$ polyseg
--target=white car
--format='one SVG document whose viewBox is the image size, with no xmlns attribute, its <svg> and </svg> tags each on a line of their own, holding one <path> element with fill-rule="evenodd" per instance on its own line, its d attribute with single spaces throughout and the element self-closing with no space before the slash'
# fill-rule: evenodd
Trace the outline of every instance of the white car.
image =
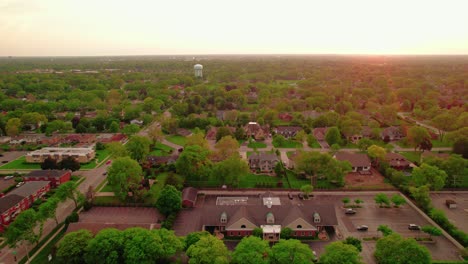
<svg viewBox="0 0 468 264">
<path fill-rule="evenodd" d="M 15 186 L 18 187 L 19 187 L 23 185 L 24 183 L 25 182 L 20 182 Z"/>
<path fill-rule="evenodd" d="M 13 178 L 15 176 L 10 175 L 5 177 L 4 176 L 4 180 L 8 180 Z"/>
</svg>

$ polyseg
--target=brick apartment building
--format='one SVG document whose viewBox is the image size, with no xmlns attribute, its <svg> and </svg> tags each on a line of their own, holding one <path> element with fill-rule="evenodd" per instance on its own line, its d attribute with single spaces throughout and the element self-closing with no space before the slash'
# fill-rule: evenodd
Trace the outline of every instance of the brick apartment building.
<svg viewBox="0 0 468 264">
<path fill-rule="evenodd" d="M 27 175 L 23 177 L 25 182 L 40 181 L 50 181 L 50 184 L 51 188 L 55 188 L 59 186 L 59 185 L 69 181 L 71 178 L 71 171 L 69 170 L 37 170 L 31 172 Z"/>
</svg>

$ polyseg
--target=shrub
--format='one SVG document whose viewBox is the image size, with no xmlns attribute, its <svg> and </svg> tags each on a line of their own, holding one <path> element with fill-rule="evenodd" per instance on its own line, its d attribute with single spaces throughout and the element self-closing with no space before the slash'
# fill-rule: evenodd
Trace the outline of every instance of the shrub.
<svg viewBox="0 0 468 264">
<path fill-rule="evenodd" d="M 69 225 L 67 224 L 77 222 L 79 221 L 79 216 L 77 212 L 72 212 L 65 220 L 65 224 Z"/>
<path fill-rule="evenodd" d="M 92 207 L 93 206 L 92 203 L 86 200 L 85 202 L 84 200 L 83 206 L 83 210 L 86 211 L 90 210 Z"/>
<path fill-rule="evenodd" d="M 175 214 L 171 214 L 162 222 L 161 227 L 166 229 L 171 230 L 173 226 L 175 219 L 177 215 Z"/>
</svg>

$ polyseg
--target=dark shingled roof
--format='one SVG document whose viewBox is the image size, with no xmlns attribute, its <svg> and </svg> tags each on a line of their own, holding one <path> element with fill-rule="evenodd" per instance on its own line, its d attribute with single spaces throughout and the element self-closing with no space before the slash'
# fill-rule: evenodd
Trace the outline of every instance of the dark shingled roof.
<svg viewBox="0 0 468 264">
<path fill-rule="evenodd" d="M 29 173 L 29 174 L 25 176 L 23 176 L 27 178 L 30 177 L 42 177 L 55 178 L 59 178 L 65 174 L 71 172 L 67 170 L 37 170 Z"/>
<path fill-rule="evenodd" d="M 342 151 L 344 152 L 339 152 L 335 154 L 335 158 L 338 160 L 343 161 L 349 161 L 353 167 L 369 167 L 371 166 L 371 162 L 369 158 L 366 154 L 358 153 L 346 152 Z"/>
<path fill-rule="evenodd" d="M 268 153 L 263 152 L 259 153 L 254 153 L 249 156 L 249 160 L 252 160 L 259 159 L 260 161 L 269 160 L 271 161 L 278 160 L 278 156 L 277 155 L 273 153 Z"/>
<path fill-rule="evenodd" d="M 50 182 L 48 181 L 30 181 L 32 182 L 27 182 L 23 185 L 20 187 L 15 189 L 9 193 L 8 192 L 7 196 L 15 194 L 23 197 L 27 197 L 34 193 L 35 193 L 42 188 L 48 185 L 49 185 Z"/>
<path fill-rule="evenodd" d="M 186 200 L 190 201 L 195 202 L 198 194 L 198 190 L 192 187 L 186 187 L 188 188 L 184 188 L 182 192 L 182 200 Z"/>
<path fill-rule="evenodd" d="M 19 195 L 13 194 L 9 194 L 0 199 L 0 214 L 2 214 L 25 198 L 25 197 Z"/>
</svg>

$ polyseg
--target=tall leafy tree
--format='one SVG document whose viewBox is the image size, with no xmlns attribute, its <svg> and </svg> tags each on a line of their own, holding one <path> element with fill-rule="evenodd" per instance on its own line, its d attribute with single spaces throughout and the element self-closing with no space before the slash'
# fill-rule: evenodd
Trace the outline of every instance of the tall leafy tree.
<svg viewBox="0 0 468 264">
<path fill-rule="evenodd" d="M 215 144 L 215 147 L 216 151 L 214 154 L 218 159 L 223 160 L 224 160 L 234 155 L 239 156 L 239 142 L 230 136 L 226 136 L 222 138 Z"/>
<path fill-rule="evenodd" d="M 409 142 L 414 148 L 415 150 L 420 147 L 422 143 L 426 140 L 430 140 L 430 136 L 429 133 L 426 128 L 418 126 L 412 126 L 408 131 L 407 138 Z"/>
<path fill-rule="evenodd" d="M 424 163 L 419 167 L 414 168 L 412 174 L 412 179 L 416 186 L 420 186 L 424 185 L 429 184 L 432 190 L 439 190 L 443 188 L 445 184 L 445 181 L 448 175 L 444 171 L 437 168 L 438 167 L 432 166 Z"/>
<path fill-rule="evenodd" d="M 361 240 L 357 238 L 350 236 L 343 241 L 344 244 L 352 245 L 353 246 L 360 252 L 362 251 L 362 247 Z"/>
<path fill-rule="evenodd" d="M 341 144 L 341 134 L 338 128 L 336 127 L 330 127 L 327 131 L 325 138 L 326 141 L 330 146 L 334 144 Z"/>
<path fill-rule="evenodd" d="M 338 241 L 331 243 L 325 247 L 325 252 L 321 255 L 320 259 L 320 263 L 327 264 L 359 264 L 363 263 L 361 260 L 358 249 L 355 246 Z"/>
<path fill-rule="evenodd" d="M 9 136 L 14 136 L 18 135 L 21 131 L 22 123 L 20 119 L 18 118 L 12 118 L 8 120 L 5 127 L 6 133 Z"/>
<path fill-rule="evenodd" d="M 108 228 L 100 231 L 88 244 L 86 248 L 86 253 L 85 255 L 86 263 L 95 263 L 114 264 L 123 263 L 123 247 L 125 239 L 123 232 L 119 230 L 112 228 Z"/>
<path fill-rule="evenodd" d="M 178 173 L 186 177 L 187 180 L 200 180 L 204 176 L 205 176 L 211 166 L 211 162 L 208 158 L 209 150 L 196 145 L 191 146 L 187 146 L 181 154 L 177 160 L 175 165 Z"/>
<path fill-rule="evenodd" d="M 427 248 L 418 244 L 414 239 L 410 238 L 405 239 L 398 234 L 394 233 L 394 234 L 389 235 L 382 238 L 377 241 L 376 249 L 374 254 L 379 264 L 401 264 L 414 263 L 427 264 L 431 263 L 431 256 Z"/>
<path fill-rule="evenodd" d="M 422 185 L 424 186 L 416 187 L 410 187 L 409 192 L 410 190 L 411 195 L 415 200 L 418 204 L 420 206 L 426 211 L 430 209 L 432 205 L 431 204 L 431 199 L 429 195 L 430 186 L 428 185 Z"/>
<path fill-rule="evenodd" d="M 212 235 L 209 232 L 205 231 L 200 231 L 198 232 L 193 232 L 189 234 L 185 237 L 185 244 L 184 249 L 185 251 L 192 245 L 199 241 L 201 237 L 208 236 Z"/>
<path fill-rule="evenodd" d="M 216 179 L 225 184 L 237 186 L 239 181 L 239 177 L 249 172 L 249 168 L 247 163 L 244 160 L 237 156 L 232 156 L 227 159 L 217 163 L 213 167 L 211 173 L 211 177 Z"/>
<path fill-rule="evenodd" d="M 162 190 L 160 195 L 156 203 L 156 206 L 161 213 L 167 216 L 171 214 L 176 213 L 181 209 L 182 201 L 181 194 L 174 186 L 170 185 L 166 185 Z"/>
<path fill-rule="evenodd" d="M 189 247 L 186 253 L 190 259 L 189 264 L 229 264 L 229 251 L 226 247 L 222 241 L 212 235 L 208 236 L 201 237 L 199 241 Z"/>
<path fill-rule="evenodd" d="M 305 172 L 307 174 L 312 175 L 312 177 L 316 177 L 319 175 L 325 175 L 329 181 L 337 183 L 337 185 L 344 185 L 344 175 L 350 171 L 351 171 L 351 166 L 348 162 L 344 162 L 333 159 L 330 155 L 317 152 L 300 152 L 296 157 L 295 162 L 296 164 L 295 169 L 297 173 Z"/>
<path fill-rule="evenodd" d="M 272 254 L 271 258 L 273 263 L 284 264 L 292 264 L 307 263 L 311 263 L 314 257 L 312 251 L 308 245 L 301 243 L 301 241 L 294 239 L 287 240 L 281 240 L 272 247 Z"/>
<path fill-rule="evenodd" d="M 116 196 L 123 200 L 128 197 L 128 193 L 132 186 L 138 186 L 142 179 L 142 170 L 139 164 L 134 160 L 129 157 L 122 157 L 114 160 L 111 165 L 108 169 L 108 176 L 107 178 L 109 183 L 113 188 L 114 192 Z"/>
<path fill-rule="evenodd" d="M 80 264 L 84 263 L 85 250 L 87 247 L 93 236 L 91 232 L 87 230 L 83 229 L 78 231 L 69 233 L 70 234 L 65 235 L 58 245 L 57 250 L 57 256 L 58 260 L 62 263 Z"/>
<path fill-rule="evenodd" d="M 110 142 L 105 145 L 107 150 L 109 151 L 111 157 L 114 158 L 124 157 L 129 155 L 129 154 L 126 148 L 122 143 L 118 142 Z"/>
<path fill-rule="evenodd" d="M 20 213 L 15 219 L 7 228 L 4 236 L 6 239 L 6 243 L 11 247 L 15 248 L 19 244 L 26 242 L 31 245 L 39 242 L 39 237 L 37 233 L 35 233 L 35 228 L 39 217 L 34 209 L 29 209 Z M 27 257 L 29 261 L 29 251 L 27 248 Z"/>
<path fill-rule="evenodd" d="M 69 181 L 69 182 L 62 184 L 57 188 L 56 193 L 57 197 L 62 201 L 64 201 L 69 198 L 73 200 L 75 205 L 75 209 L 78 205 L 78 202 L 84 199 L 83 194 L 81 194 L 77 188 L 77 187 L 74 182 Z"/>
<path fill-rule="evenodd" d="M 56 211 L 58 207 L 60 200 L 54 197 L 51 197 L 45 202 L 39 205 L 38 211 L 39 215 L 39 220 L 42 222 L 50 218 L 54 218 L 55 221 L 58 226 L 58 220 L 56 215 Z"/>
<path fill-rule="evenodd" d="M 137 161 L 142 162 L 150 152 L 150 148 L 151 142 L 147 137 L 134 135 L 130 138 L 128 142 L 125 146 L 131 158 Z"/>
<path fill-rule="evenodd" d="M 382 193 L 378 193 L 374 198 L 375 202 L 381 206 L 383 205 L 381 204 L 385 204 L 387 206 L 391 205 L 390 204 L 390 200 L 386 194 Z"/>
<path fill-rule="evenodd" d="M 232 255 L 232 263 L 244 264 L 270 264 L 269 258 L 271 254 L 271 250 L 268 241 L 262 239 L 254 236 L 244 237 L 241 241 L 236 247 Z"/>
</svg>

